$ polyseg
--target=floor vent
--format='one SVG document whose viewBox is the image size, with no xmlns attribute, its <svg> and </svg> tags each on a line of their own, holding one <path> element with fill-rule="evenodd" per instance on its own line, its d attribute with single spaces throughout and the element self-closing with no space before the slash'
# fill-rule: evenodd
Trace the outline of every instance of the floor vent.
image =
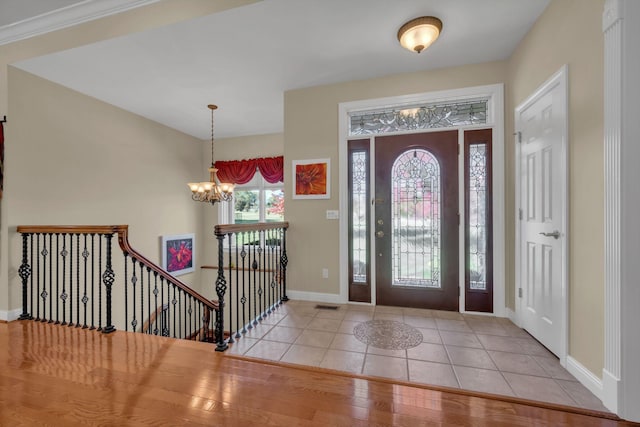
<svg viewBox="0 0 640 427">
<path fill-rule="evenodd" d="M 336 310 L 340 308 L 338 306 L 330 305 L 317 304 L 315 307 L 316 309 L 331 310 Z"/>
</svg>

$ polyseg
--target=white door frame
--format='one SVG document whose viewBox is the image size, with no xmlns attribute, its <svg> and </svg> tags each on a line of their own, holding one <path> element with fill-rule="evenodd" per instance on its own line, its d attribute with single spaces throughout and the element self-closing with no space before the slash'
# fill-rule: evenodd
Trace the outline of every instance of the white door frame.
<svg viewBox="0 0 640 427">
<path fill-rule="evenodd" d="M 568 206 L 568 83 L 568 66 L 564 65 L 514 110 L 515 135 L 515 225 L 515 234 L 516 312 L 514 321 L 518 326 L 522 326 L 522 298 L 520 293 L 523 285 L 520 244 L 521 240 L 521 228 L 520 213 L 523 209 L 521 198 L 521 181 L 520 158 L 521 152 L 519 139 L 521 127 L 519 121 L 520 113 L 559 85 L 562 98 L 559 103 L 564 111 L 561 115 L 565 118 L 561 132 L 562 136 L 560 147 L 560 164 L 563 170 L 557 174 L 560 181 L 561 205 L 562 212 L 560 216 L 563 238 L 561 242 L 561 296 L 562 300 L 561 305 L 562 312 L 561 319 L 561 345 L 559 357 L 562 366 L 566 367 L 568 348 L 569 296 L 568 291 L 568 243 L 569 239 Z"/>
<path fill-rule="evenodd" d="M 339 220 L 340 295 L 339 299 L 344 303 L 348 302 L 348 197 L 348 140 L 358 138 L 349 135 L 349 114 L 355 112 L 395 107 L 409 104 L 460 101 L 470 99 L 485 97 L 489 99 L 487 119 L 487 123 L 481 126 L 468 126 L 420 130 L 420 132 L 430 131 L 461 130 L 480 128 L 492 128 L 493 212 L 493 298 L 494 316 L 506 317 L 505 295 L 505 218 L 504 109 L 504 85 L 500 84 L 470 87 L 457 89 L 339 103 L 339 208 L 342 213 Z M 460 278 L 461 293 L 460 311 L 464 313 L 464 273 Z M 372 274 L 372 304 L 375 305 L 375 278 Z M 460 247 L 461 260 L 464 260 L 464 245 Z M 373 138 L 377 135 L 363 135 L 360 139 Z M 464 206 L 460 204 L 460 214 L 464 214 Z M 461 221 L 460 229 L 464 231 L 464 221 Z M 372 254 L 375 240 L 372 236 Z M 375 266 L 371 265 L 371 271 L 375 273 Z"/>
</svg>

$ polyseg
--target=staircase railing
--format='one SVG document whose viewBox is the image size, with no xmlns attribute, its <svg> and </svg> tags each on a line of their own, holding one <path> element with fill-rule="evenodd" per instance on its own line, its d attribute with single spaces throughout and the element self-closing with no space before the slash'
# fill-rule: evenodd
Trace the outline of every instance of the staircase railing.
<svg viewBox="0 0 640 427">
<path fill-rule="evenodd" d="M 219 304 L 216 314 L 218 323 L 228 324 L 229 337 L 227 342 L 232 343 L 258 324 L 283 302 L 287 301 L 286 271 L 288 262 L 286 246 L 286 234 L 289 226 L 288 222 L 220 225 L 215 227 L 215 234 L 218 241 L 218 266 L 208 267 L 217 269 L 216 288 Z M 228 306 L 228 312 L 224 311 Z"/>
<path fill-rule="evenodd" d="M 213 333 L 209 324 L 212 311 L 218 313 L 218 302 L 209 300 L 149 260 L 131 247 L 128 241 L 128 225 L 111 226 L 20 226 L 16 229 L 22 236 L 22 260 L 18 272 L 22 285 L 22 313 L 19 319 L 29 319 L 97 330 L 106 333 L 115 332 L 114 315 L 125 321 L 118 326 L 128 330 L 186 339 L 198 336 L 200 340 L 218 343 L 216 350 L 225 350 L 224 326 L 221 322 L 215 324 Z M 124 257 L 118 260 L 113 258 L 112 241 L 116 235 Z M 122 291 L 114 296 L 114 288 Z M 122 276 L 115 271 L 124 271 Z M 224 319 L 216 314 L 216 319 Z"/>
</svg>

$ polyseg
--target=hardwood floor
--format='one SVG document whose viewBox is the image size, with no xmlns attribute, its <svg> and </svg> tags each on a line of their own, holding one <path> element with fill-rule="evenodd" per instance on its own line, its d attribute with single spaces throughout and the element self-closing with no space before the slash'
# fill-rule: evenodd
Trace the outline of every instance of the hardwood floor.
<svg viewBox="0 0 640 427">
<path fill-rule="evenodd" d="M 545 407 L 529 405 L 513 398 L 506 400 L 479 397 L 474 395 L 319 369 L 265 362 L 216 353 L 210 344 L 122 332 L 104 335 L 97 332 L 30 321 L 0 324 L 0 426 L 142 425 L 305 426 L 372 426 L 395 425 L 523 426 L 540 425 L 613 426 L 634 425 L 600 413 L 549 405 Z"/>
</svg>

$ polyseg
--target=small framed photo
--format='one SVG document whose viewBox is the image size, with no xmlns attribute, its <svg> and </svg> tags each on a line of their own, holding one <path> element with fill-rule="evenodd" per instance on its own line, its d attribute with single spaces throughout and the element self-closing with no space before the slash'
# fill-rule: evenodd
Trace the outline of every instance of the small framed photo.
<svg viewBox="0 0 640 427">
<path fill-rule="evenodd" d="M 292 199 L 330 199 L 330 159 L 312 159 L 310 160 L 292 160 L 293 186 Z"/>
<path fill-rule="evenodd" d="M 168 272 L 175 276 L 181 275 L 195 271 L 195 236 L 192 232 L 191 234 L 173 235 L 168 235 L 162 236 L 162 267 Z"/>
</svg>

